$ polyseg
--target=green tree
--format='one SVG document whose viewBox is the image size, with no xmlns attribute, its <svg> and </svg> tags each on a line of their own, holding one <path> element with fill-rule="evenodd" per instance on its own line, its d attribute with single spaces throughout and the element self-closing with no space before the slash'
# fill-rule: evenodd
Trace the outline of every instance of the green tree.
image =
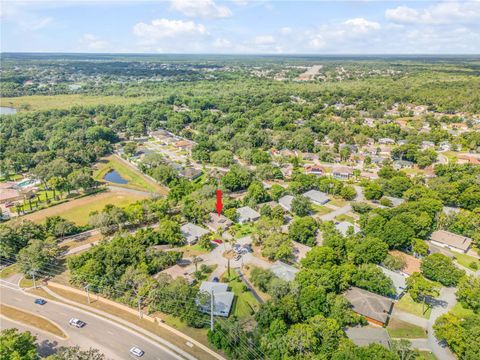
<svg viewBox="0 0 480 360">
<path fill-rule="evenodd" d="M 439 296 L 439 284 L 428 280 L 423 277 L 421 273 L 416 272 L 409 276 L 406 280 L 407 288 L 408 292 L 414 301 L 423 301 L 427 297 L 435 297 Z"/>
<path fill-rule="evenodd" d="M 456 295 L 459 302 L 466 308 L 471 309 L 480 314 L 480 277 L 466 276 L 461 279 L 458 285 Z"/>
<path fill-rule="evenodd" d="M 316 234 L 318 227 L 318 225 L 314 218 L 308 217 L 301 218 L 295 218 L 292 222 L 289 227 L 289 236 L 291 240 L 299 242 L 305 244 L 309 246 L 314 246 L 316 241 Z"/>
<path fill-rule="evenodd" d="M 455 266 L 450 258 L 440 253 L 436 253 L 428 256 L 422 260 L 421 267 L 422 274 L 427 278 L 433 281 L 437 281 L 446 286 L 452 286 L 456 285 L 462 276 L 466 273 Z"/>
<path fill-rule="evenodd" d="M 20 332 L 16 329 L 6 329 L 1 331 L 0 336 L 0 358 L 7 360 L 35 360 L 40 359 L 35 345 L 36 337 L 29 332 Z"/>
<path fill-rule="evenodd" d="M 311 208 L 311 203 L 309 199 L 303 196 L 299 195 L 298 195 L 293 198 L 291 206 L 292 212 L 298 216 L 305 216 L 309 215 L 312 209 Z"/>
<path fill-rule="evenodd" d="M 33 240 L 24 248 L 19 251 L 17 258 L 17 262 L 23 274 L 30 278 L 32 272 L 35 272 L 38 277 L 39 272 L 43 274 L 46 273 L 51 273 L 57 261 L 57 258 L 60 254 L 60 250 L 54 238 L 48 238 L 44 240 Z"/>
</svg>

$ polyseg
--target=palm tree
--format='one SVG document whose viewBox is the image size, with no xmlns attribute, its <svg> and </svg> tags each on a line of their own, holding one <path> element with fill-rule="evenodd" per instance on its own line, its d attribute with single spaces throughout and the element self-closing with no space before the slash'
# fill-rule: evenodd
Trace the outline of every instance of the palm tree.
<svg viewBox="0 0 480 360">
<path fill-rule="evenodd" d="M 192 262 L 195 266 L 195 270 L 197 273 L 198 269 L 198 263 L 202 261 L 201 260 L 198 256 L 194 255 L 192 257 Z"/>
</svg>

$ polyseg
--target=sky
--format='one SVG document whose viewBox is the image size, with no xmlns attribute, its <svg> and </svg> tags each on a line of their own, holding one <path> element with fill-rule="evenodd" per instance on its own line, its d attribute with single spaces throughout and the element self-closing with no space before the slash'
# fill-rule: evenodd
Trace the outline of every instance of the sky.
<svg viewBox="0 0 480 360">
<path fill-rule="evenodd" d="M 480 54 L 480 0 L 470 1 L 451 0 L 443 1 L 374 1 L 370 0 L 338 1 L 196 0 L 135 0 L 49 0 L 0 0 L 1 39 L 0 48 L 1 52 L 74 52 L 97 53 L 189 53 L 230 54 L 474 54 Z"/>
</svg>

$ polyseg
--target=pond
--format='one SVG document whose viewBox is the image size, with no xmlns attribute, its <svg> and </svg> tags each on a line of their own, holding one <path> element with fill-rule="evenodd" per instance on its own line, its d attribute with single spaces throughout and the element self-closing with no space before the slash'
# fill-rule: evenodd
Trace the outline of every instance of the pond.
<svg viewBox="0 0 480 360">
<path fill-rule="evenodd" d="M 121 175 L 115 170 L 110 170 L 103 178 L 103 179 L 109 182 L 119 184 L 128 184 L 128 181 L 121 177 Z"/>
<path fill-rule="evenodd" d="M 15 112 L 17 112 L 15 108 L 7 107 L 0 107 L 0 115 L 12 115 L 17 113 Z"/>
</svg>

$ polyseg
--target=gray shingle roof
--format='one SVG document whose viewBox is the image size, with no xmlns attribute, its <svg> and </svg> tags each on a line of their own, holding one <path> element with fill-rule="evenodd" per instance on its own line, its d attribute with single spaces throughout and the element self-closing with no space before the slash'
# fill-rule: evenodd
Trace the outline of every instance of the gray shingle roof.
<svg viewBox="0 0 480 360">
<path fill-rule="evenodd" d="M 279 204 L 286 210 L 291 212 L 291 208 L 292 202 L 294 198 L 292 195 L 285 195 L 278 200 Z"/>
<path fill-rule="evenodd" d="M 326 194 L 322 192 L 315 190 L 309 190 L 303 194 L 303 196 L 318 204 L 322 205 L 326 203 L 330 200 Z"/>
<path fill-rule="evenodd" d="M 245 222 L 257 220 L 260 216 L 260 214 L 250 207 L 246 206 L 237 209 L 238 219 L 239 222 Z"/>
<path fill-rule="evenodd" d="M 390 313 L 393 306 L 393 301 L 387 298 L 353 286 L 351 289 L 347 290 L 344 294 L 346 298 L 352 305 L 355 312 L 364 316 L 383 323 L 387 322 Z"/>
<path fill-rule="evenodd" d="M 181 227 L 181 231 L 184 236 L 189 244 L 196 242 L 202 235 L 210 233 L 209 232 L 209 231 L 203 228 L 192 223 L 187 223 Z"/>
<path fill-rule="evenodd" d="M 286 281 L 293 281 L 297 272 L 300 270 L 296 268 L 280 261 L 277 261 L 271 266 L 270 271 L 271 271 L 279 278 Z"/>
</svg>

